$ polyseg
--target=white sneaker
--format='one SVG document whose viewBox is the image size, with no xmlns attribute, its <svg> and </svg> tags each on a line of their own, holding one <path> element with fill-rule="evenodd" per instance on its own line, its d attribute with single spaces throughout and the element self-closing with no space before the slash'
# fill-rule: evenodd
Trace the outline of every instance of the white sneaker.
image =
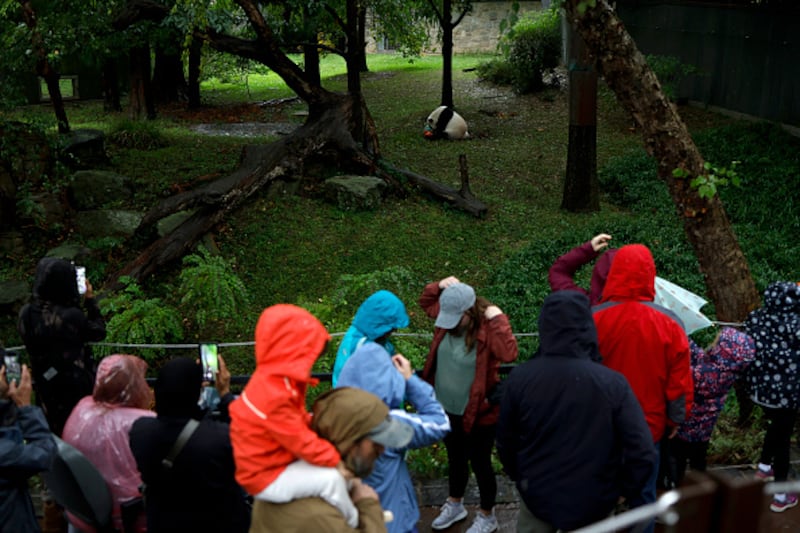
<svg viewBox="0 0 800 533">
<path fill-rule="evenodd" d="M 488 516 L 479 511 L 476 514 L 475 520 L 466 533 L 490 533 L 496 531 L 498 528 L 498 523 L 494 513 Z"/>
<path fill-rule="evenodd" d="M 463 504 L 463 502 L 454 502 L 447 500 L 441 508 L 438 516 L 433 521 L 431 525 L 432 529 L 439 530 L 446 529 L 456 522 L 457 522 L 466 518 L 468 513 Z"/>
</svg>

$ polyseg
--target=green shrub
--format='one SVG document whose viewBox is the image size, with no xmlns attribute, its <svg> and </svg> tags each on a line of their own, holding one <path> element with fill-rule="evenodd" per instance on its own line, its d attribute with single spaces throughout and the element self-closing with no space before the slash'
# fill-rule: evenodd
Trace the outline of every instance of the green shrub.
<svg viewBox="0 0 800 533">
<path fill-rule="evenodd" d="M 99 303 L 104 315 L 111 315 L 111 319 L 107 321 L 107 335 L 104 342 L 126 344 L 167 344 L 181 341 L 183 336 L 183 326 L 178 312 L 159 298 L 147 298 L 137 283 L 126 277 L 120 279 L 124 287 L 119 293 L 100 299 Z M 161 348 L 141 348 L 132 350 L 126 347 L 125 352 L 137 355 L 152 363 L 166 356 L 166 350 Z M 119 348 L 111 346 L 99 346 L 95 348 L 98 355 L 103 356 L 120 352 Z"/>
<path fill-rule="evenodd" d="M 505 58 L 496 58 L 489 61 L 485 62 L 479 64 L 476 69 L 479 79 L 484 80 L 499 85 L 512 85 L 514 82 L 514 71 L 510 63 Z"/>
<path fill-rule="evenodd" d="M 151 150 L 164 147 L 168 145 L 166 139 L 157 125 L 151 121 L 138 121 L 127 119 L 119 119 L 112 124 L 108 137 L 108 141 L 120 147 L 144 150 Z"/>
<path fill-rule="evenodd" d="M 554 6 L 547 10 L 530 12 L 520 17 L 509 36 L 511 43 L 509 50 L 508 60 L 512 73 L 514 89 L 518 92 L 524 94 L 538 91 L 544 88 L 544 75 L 554 69 L 559 64 L 561 57 L 561 32 L 559 11 Z"/>
<path fill-rule="evenodd" d="M 179 285 L 178 292 L 181 296 L 180 302 L 183 309 L 194 309 L 194 316 L 188 321 L 197 327 L 198 333 L 212 333 L 206 330 L 211 326 L 220 326 L 224 321 L 243 316 L 250 302 L 249 294 L 245 285 L 224 257 L 213 254 L 203 247 L 199 247 L 199 253 L 187 255 L 183 260 L 184 267 L 179 276 Z"/>
</svg>

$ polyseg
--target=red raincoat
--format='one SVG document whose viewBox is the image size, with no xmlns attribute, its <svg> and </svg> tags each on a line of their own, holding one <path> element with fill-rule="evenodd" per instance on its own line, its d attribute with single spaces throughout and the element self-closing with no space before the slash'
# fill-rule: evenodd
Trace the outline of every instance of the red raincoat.
<svg viewBox="0 0 800 533">
<path fill-rule="evenodd" d="M 638 244 L 621 247 L 614 257 L 604 289 L 602 303 L 592 309 L 598 334 L 600 352 L 605 365 L 625 375 L 643 410 L 655 443 L 661 440 L 667 426 L 679 426 L 691 409 L 693 395 L 693 382 L 690 364 L 690 353 L 687 336 L 680 323 L 670 311 L 654 304 L 656 271 L 654 261 L 648 247 Z"/>
</svg>

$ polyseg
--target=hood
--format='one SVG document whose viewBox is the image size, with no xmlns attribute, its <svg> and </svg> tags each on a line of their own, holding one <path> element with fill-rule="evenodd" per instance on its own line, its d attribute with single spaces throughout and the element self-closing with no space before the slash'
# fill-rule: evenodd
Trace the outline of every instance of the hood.
<svg viewBox="0 0 800 533">
<path fill-rule="evenodd" d="M 616 255 L 617 249 L 609 249 L 598 257 L 592 270 L 592 274 L 590 286 L 590 305 L 595 305 L 601 302 L 604 289 L 614 256 Z"/>
<path fill-rule="evenodd" d="M 360 305 L 351 325 L 356 328 L 368 339 L 372 341 L 379 338 L 394 329 L 404 328 L 408 326 L 409 320 L 404 304 L 395 294 L 386 290 L 380 290 L 371 295 Z"/>
<path fill-rule="evenodd" d="M 557 291 L 546 298 L 540 313 L 538 322 L 540 343 L 539 354 L 545 356 L 555 356 L 570 357 L 600 361 L 597 334 L 588 299 L 585 295 L 576 291 Z"/>
<path fill-rule="evenodd" d="M 309 382 L 312 368 L 317 358 L 321 355 L 330 339 L 330 335 L 320 321 L 305 309 L 291 304 L 277 304 L 264 310 L 259 318 L 255 332 L 255 347 L 256 369 L 253 376 L 264 377 L 268 375 L 286 376 L 299 382 Z"/>
<path fill-rule="evenodd" d="M 380 345 L 374 342 L 369 342 L 358 348 L 347 362 L 339 375 L 337 386 L 347 386 L 356 387 L 369 392 L 377 396 L 388 406 L 393 409 L 401 407 L 405 392 L 405 379 L 395 367 L 388 352 Z"/>
<path fill-rule="evenodd" d="M 634 244 L 621 247 L 613 257 L 605 286 L 602 291 L 602 301 L 653 301 L 655 296 L 655 286 L 656 268 L 651 252 L 646 246 L 639 244 Z"/>
<path fill-rule="evenodd" d="M 769 285 L 763 294 L 764 308 L 774 313 L 787 314 L 800 314 L 800 285 L 790 282 L 774 282 Z"/>
<path fill-rule="evenodd" d="M 145 409 L 149 408 L 152 398 L 151 392 L 145 378 L 147 366 L 145 361 L 135 356 L 129 355 L 111 355 L 103 359 L 99 364 L 96 375 L 93 393 L 94 401 L 117 406 Z"/>
<path fill-rule="evenodd" d="M 159 417 L 190 418 L 198 417 L 200 413 L 198 402 L 200 397 L 202 384 L 202 366 L 190 358 L 181 357 L 170 360 L 161 368 L 155 386 L 155 409 Z"/>
<path fill-rule="evenodd" d="M 46 257 L 41 259 L 37 265 L 33 289 L 33 297 L 39 301 L 48 302 L 66 307 L 78 306 L 81 298 L 78 292 L 75 266 L 70 262 L 60 258 Z"/>
<path fill-rule="evenodd" d="M 726 327 L 721 330 L 717 343 L 708 350 L 709 359 L 713 361 L 728 362 L 728 366 L 734 362 L 740 362 L 753 361 L 755 354 L 755 345 L 753 339 L 748 335 L 731 327 Z"/>
</svg>

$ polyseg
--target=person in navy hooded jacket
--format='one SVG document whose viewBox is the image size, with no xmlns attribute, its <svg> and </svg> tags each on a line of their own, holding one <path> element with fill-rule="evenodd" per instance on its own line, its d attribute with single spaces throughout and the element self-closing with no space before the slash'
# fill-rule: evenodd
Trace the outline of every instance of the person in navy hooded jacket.
<svg viewBox="0 0 800 533">
<path fill-rule="evenodd" d="M 579 528 L 607 517 L 621 500 L 636 500 L 657 467 L 657 454 L 642 410 L 625 377 L 601 364 L 596 331 L 587 296 L 575 291 L 558 291 L 546 298 L 539 316 L 540 349 L 533 358 L 514 369 L 507 378 L 497 428 L 497 452 L 506 472 L 516 484 L 521 500 L 517 532 L 552 532 Z"/>
</svg>

